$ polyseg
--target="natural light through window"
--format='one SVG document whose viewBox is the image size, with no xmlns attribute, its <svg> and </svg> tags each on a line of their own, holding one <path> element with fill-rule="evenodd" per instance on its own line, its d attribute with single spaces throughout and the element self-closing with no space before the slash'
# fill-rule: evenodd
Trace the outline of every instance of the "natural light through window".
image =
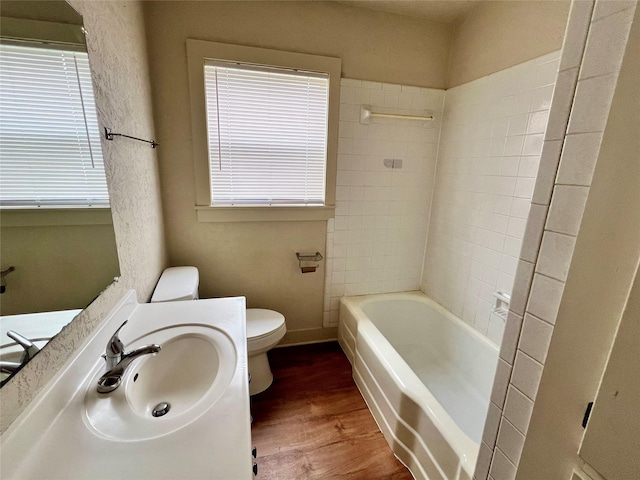
<svg viewBox="0 0 640 480">
<path fill-rule="evenodd" d="M 45 206 L 107 206 L 109 202 L 88 58 L 85 52 L 9 44 L 1 44 L 0 49 L 0 175 L 0 205 L 27 208 Z"/>
<path fill-rule="evenodd" d="M 207 60 L 204 67 L 205 77 L 207 127 L 211 193 L 211 206 L 255 206 L 274 205 L 321 206 L 325 204 L 329 83 L 329 74 Z"/>
</svg>

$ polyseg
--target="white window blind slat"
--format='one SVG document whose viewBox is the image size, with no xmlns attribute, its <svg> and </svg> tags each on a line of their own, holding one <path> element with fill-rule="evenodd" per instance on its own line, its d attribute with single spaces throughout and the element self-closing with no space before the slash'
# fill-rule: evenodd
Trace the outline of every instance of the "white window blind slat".
<svg viewBox="0 0 640 480">
<path fill-rule="evenodd" d="M 329 80 L 327 74 L 218 62 L 206 62 L 204 67 L 212 205 L 324 205 L 325 191 Z"/>
<path fill-rule="evenodd" d="M 1 44 L 0 52 L 0 205 L 11 206 L 72 205 L 82 206 L 97 205 L 108 205 L 109 201 L 100 142 L 100 137 L 87 53 L 8 44 Z"/>
</svg>

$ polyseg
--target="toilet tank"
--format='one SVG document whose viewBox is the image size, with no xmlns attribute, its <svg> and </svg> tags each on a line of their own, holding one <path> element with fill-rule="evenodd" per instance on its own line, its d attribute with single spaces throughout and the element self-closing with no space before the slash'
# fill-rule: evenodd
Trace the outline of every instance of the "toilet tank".
<svg viewBox="0 0 640 480">
<path fill-rule="evenodd" d="M 182 267 L 171 267 L 164 270 L 157 284 L 151 299 L 151 303 L 158 302 L 178 301 L 187 300 L 198 300 L 199 273 L 196 267 L 188 266 Z"/>
</svg>

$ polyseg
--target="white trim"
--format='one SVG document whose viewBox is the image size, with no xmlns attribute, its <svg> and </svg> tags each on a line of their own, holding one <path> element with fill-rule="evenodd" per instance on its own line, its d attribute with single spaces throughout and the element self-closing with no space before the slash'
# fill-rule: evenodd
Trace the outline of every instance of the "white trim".
<svg viewBox="0 0 640 480">
<path fill-rule="evenodd" d="M 341 59 L 321 56 L 197 40 L 186 39 L 191 110 L 194 171 L 195 176 L 196 194 L 195 204 L 197 208 L 198 221 L 258 221 L 321 220 L 333 217 L 336 181 L 340 91 Z M 204 75 L 204 60 L 232 61 L 284 68 L 289 68 L 329 73 L 329 102 L 327 156 L 325 206 L 293 207 L 211 207 L 211 198 L 209 182 L 210 177 L 208 155 Z M 308 213 L 297 212 L 305 209 Z"/>
<path fill-rule="evenodd" d="M 266 206 L 244 207 L 220 207 L 196 206 L 197 222 L 242 222 L 265 221 L 318 221 L 327 220 L 334 217 L 335 206 Z"/>
</svg>

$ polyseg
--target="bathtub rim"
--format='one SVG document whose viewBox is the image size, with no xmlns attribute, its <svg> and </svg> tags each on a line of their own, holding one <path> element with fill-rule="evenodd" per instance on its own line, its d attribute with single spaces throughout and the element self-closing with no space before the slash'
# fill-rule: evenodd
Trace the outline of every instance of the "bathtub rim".
<svg viewBox="0 0 640 480">
<path fill-rule="evenodd" d="M 498 352 L 501 347 L 467 323 L 438 303 L 423 292 L 416 290 L 414 291 L 400 292 L 341 297 L 340 303 L 357 306 L 363 314 L 362 307 L 370 303 L 375 303 L 380 301 L 395 300 L 416 300 L 429 305 L 453 322 L 468 331 L 471 335 L 482 343 L 487 345 Z"/>
<path fill-rule="evenodd" d="M 462 430 L 422 381 L 364 312 L 363 307 L 371 303 L 394 300 L 415 301 L 426 304 L 471 335 L 482 344 L 494 351 L 497 359 L 499 352 L 499 347 L 467 323 L 460 319 L 421 291 L 411 291 L 346 297 L 342 297 L 340 302 L 355 319 L 355 330 L 353 334 L 356 340 L 362 334 L 363 340 L 380 355 L 380 360 L 402 393 L 419 405 L 424 412 L 437 427 L 443 437 L 460 459 L 460 465 L 472 479 L 482 439 L 478 444 Z M 350 326 L 345 325 L 348 331 Z"/>
</svg>

